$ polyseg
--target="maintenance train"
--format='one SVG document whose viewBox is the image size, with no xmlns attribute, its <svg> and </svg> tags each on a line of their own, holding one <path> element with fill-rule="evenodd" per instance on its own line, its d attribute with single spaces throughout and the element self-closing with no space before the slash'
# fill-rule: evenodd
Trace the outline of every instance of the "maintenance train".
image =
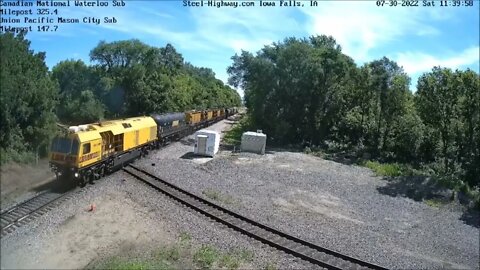
<svg viewBox="0 0 480 270">
<path fill-rule="evenodd" d="M 180 113 L 154 114 L 150 116 L 145 116 L 99 122 L 85 125 L 71 126 L 65 134 L 55 137 L 52 142 L 49 156 L 50 160 L 50 166 L 58 179 L 73 179 L 77 185 L 85 186 L 87 182 L 92 183 L 103 176 L 112 172 L 133 159 L 147 155 L 150 150 L 157 149 L 171 141 L 179 139 L 194 131 L 212 124 L 237 113 L 237 108 L 225 108 L 194 111 Z"/>
</svg>

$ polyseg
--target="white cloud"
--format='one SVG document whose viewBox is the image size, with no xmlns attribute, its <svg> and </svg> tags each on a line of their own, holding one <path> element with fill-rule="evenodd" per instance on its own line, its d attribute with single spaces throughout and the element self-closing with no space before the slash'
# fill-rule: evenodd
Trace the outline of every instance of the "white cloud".
<svg viewBox="0 0 480 270">
<path fill-rule="evenodd" d="M 151 38 L 164 40 L 171 43 L 177 48 L 187 50 L 195 50 L 210 53 L 224 52 L 230 54 L 244 50 L 255 51 L 279 39 L 279 31 L 287 35 L 302 28 L 299 24 L 288 16 L 295 10 L 282 8 L 214 8 L 210 7 L 192 8 L 185 14 L 181 14 L 188 20 L 188 30 L 178 25 L 178 18 L 165 12 L 148 11 L 144 8 L 134 7 L 131 10 L 114 8 L 108 9 L 71 9 L 63 13 L 70 17 L 77 17 L 81 18 L 87 16 L 103 18 L 106 14 L 117 19 L 118 23 L 108 24 L 92 25 L 92 29 L 100 27 L 129 34 L 135 37 L 151 39 Z M 269 16 L 264 16 L 267 9 Z M 282 22 L 281 24 L 274 22 Z"/>
<path fill-rule="evenodd" d="M 279 34 L 284 35 L 292 34 L 301 29 L 301 25 L 294 19 L 290 16 L 294 10 L 277 7 L 265 8 L 256 7 L 254 8 L 222 8 L 218 9 L 214 8 L 192 9 L 191 15 L 195 22 L 197 33 L 204 41 L 215 46 L 220 46 L 236 52 L 243 50 L 255 51 L 279 39 Z"/>
<path fill-rule="evenodd" d="M 436 35 L 440 33 L 439 30 L 431 26 L 431 20 L 436 19 L 444 18 L 426 9 L 396 8 L 388 7 L 377 7 L 373 0 L 370 4 L 363 1 L 344 1 L 338 2 L 330 1 L 328 2 L 323 2 L 321 7 L 306 9 L 301 9 L 309 18 L 309 22 L 307 25 L 307 31 L 311 34 L 324 34 L 333 36 L 342 47 L 345 53 L 351 56 L 356 60 L 362 62 L 370 60 L 370 53 L 375 48 L 392 42 L 392 43 L 406 35 L 415 35 L 419 36 Z M 430 20 L 427 24 L 424 20 Z"/>
<path fill-rule="evenodd" d="M 409 52 L 399 53 L 396 58 L 397 63 L 402 66 L 407 73 L 412 74 L 430 71 L 434 66 L 438 66 L 445 67 L 453 69 L 461 68 L 467 66 L 477 63 L 480 58 L 480 47 L 477 46 L 466 49 L 462 52 L 458 54 L 453 55 L 449 57 L 438 57 L 424 53 L 420 52 Z"/>
</svg>

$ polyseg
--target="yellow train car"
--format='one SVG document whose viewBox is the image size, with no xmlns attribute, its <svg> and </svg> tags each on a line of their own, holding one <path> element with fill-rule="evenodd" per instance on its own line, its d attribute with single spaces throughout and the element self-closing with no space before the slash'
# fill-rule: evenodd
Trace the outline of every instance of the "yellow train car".
<svg viewBox="0 0 480 270">
<path fill-rule="evenodd" d="M 50 165 L 57 175 L 66 176 L 72 176 L 80 185 L 84 185 L 88 181 L 90 182 L 116 167 L 134 158 L 146 153 L 155 146 L 157 138 L 157 126 L 153 118 L 149 117 L 135 117 L 126 119 L 109 121 L 85 125 L 70 127 L 68 133 L 63 136 L 56 137 L 52 143 L 50 154 Z"/>
<path fill-rule="evenodd" d="M 212 116 L 214 120 L 215 119 L 219 116 L 219 110 L 218 109 L 214 109 L 212 112 Z"/>
<path fill-rule="evenodd" d="M 212 110 L 208 110 L 207 113 L 207 120 L 209 121 L 213 120 L 214 116 L 213 115 L 214 111 Z"/>
<path fill-rule="evenodd" d="M 200 123 L 202 120 L 202 111 L 189 111 L 191 112 L 186 112 L 186 121 L 188 124 L 193 125 Z"/>
</svg>

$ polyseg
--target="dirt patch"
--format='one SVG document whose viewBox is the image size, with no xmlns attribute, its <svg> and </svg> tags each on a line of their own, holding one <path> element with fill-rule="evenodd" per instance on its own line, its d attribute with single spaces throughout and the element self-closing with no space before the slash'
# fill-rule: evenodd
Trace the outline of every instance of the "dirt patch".
<svg viewBox="0 0 480 270">
<path fill-rule="evenodd" d="M 37 165 L 33 165 L 10 163 L 5 165 L 0 168 L 1 203 L 1 208 L 2 210 L 10 205 L 24 200 L 29 196 L 38 191 L 44 190 L 41 186 L 54 180 L 54 176 L 49 167 L 47 159 L 41 159 Z"/>
<path fill-rule="evenodd" d="M 273 204 L 283 210 L 289 212 L 301 212 L 318 214 L 333 219 L 340 219 L 358 224 L 364 224 L 364 222 L 347 215 L 348 211 L 342 204 L 339 198 L 328 194 L 317 194 L 309 191 L 297 189 L 297 190 L 289 192 L 286 198 L 273 198 Z"/>
<path fill-rule="evenodd" d="M 35 250 L 17 250 L 10 250 L 10 254 L 2 254 L 1 268 L 16 269 L 34 269 L 39 267 L 38 263 L 34 258 L 41 258 L 41 267 L 45 269 L 74 269 L 83 268 L 88 265 L 91 261 L 100 257 L 109 256 L 113 254 L 128 254 L 138 249 L 160 245 L 171 242 L 173 237 L 164 231 L 162 222 L 151 220 L 146 213 L 138 211 L 141 206 L 127 198 L 121 193 L 114 193 L 101 198 L 94 198 L 96 208 L 95 211 L 88 211 L 88 207 L 81 209 L 65 219 L 55 231 L 53 235 L 46 235 L 47 241 L 42 241 L 41 247 Z M 29 254 L 36 254 L 33 259 Z"/>
</svg>

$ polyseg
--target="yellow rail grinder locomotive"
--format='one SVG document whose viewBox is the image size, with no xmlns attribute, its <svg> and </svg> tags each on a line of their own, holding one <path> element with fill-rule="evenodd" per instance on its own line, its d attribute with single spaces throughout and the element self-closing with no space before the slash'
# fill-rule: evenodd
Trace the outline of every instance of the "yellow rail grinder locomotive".
<svg viewBox="0 0 480 270">
<path fill-rule="evenodd" d="M 115 120 L 85 125 L 75 126 L 69 128 L 67 133 L 62 136 L 57 136 L 52 143 L 50 155 L 50 165 L 58 177 L 62 177 L 73 178 L 80 186 L 84 186 L 88 182 L 92 182 L 107 173 L 111 172 L 115 168 L 132 159 L 148 153 L 148 151 L 156 146 L 157 136 L 157 125 L 152 117 L 136 117 L 120 120 Z"/>
</svg>

